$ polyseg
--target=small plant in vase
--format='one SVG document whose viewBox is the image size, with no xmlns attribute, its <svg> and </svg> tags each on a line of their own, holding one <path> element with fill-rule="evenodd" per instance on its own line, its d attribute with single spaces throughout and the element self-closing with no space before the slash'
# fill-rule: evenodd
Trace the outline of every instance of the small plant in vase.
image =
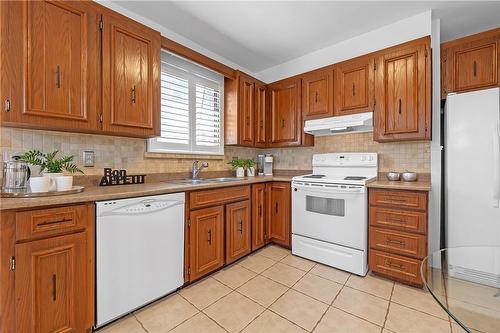
<svg viewBox="0 0 500 333">
<path fill-rule="evenodd" d="M 73 176 L 64 176 L 63 171 L 65 171 L 71 174 L 78 173 L 84 173 L 77 165 L 73 163 L 74 157 L 73 155 L 62 156 L 61 158 L 56 157 L 58 153 L 57 150 L 50 153 L 44 153 L 38 150 L 31 150 L 20 156 L 21 160 L 33 166 L 40 166 L 40 173 L 45 177 L 51 177 L 51 182 L 50 191 L 71 189 L 72 186 Z"/>
<path fill-rule="evenodd" d="M 246 172 L 248 177 L 252 177 L 255 176 L 255 170 L 256 162 L 252 159 L 247 159 L 249 160 L 245 160 L 245 166 Z"/>
<path fill-rule="evenodd" d="M 236 158 L 235 158 L 228 163 L 231 165 L 232 169 L 236 171 L 236 177 L 244 177 L 245 175 L 245 173 L 246 161 L 242 159 Z"/>
</svg>

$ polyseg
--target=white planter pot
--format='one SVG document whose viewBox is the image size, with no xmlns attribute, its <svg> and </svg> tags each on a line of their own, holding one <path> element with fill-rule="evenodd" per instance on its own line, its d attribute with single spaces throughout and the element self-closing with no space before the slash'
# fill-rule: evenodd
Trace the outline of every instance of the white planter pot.
<svg viewBox="0 0 500 333">
<path fill-rule="evenodd" d="M 73 176 L 60 176 L 55 178 L 56 182 L 57 191 L 68 191 L 72 189 L 73 183 Z"/>
<path fill-rule="evenodd" d="M 248 177 L 254 177 L 255 175 L 255 168 L 253 167 L 249 167 L 246 171 Z"/>
<path fill-rule="evenodd" d="M 64 176 L 63 173 L 43 173 L 43 177 L 48 177 L 51 179 L 50 184 L 49 191 L 57 191 L 57 189 L 56 178 L 59 177 Z"/>
<path fill-rule="evenodd" d="M 243 167 L 238 167 L 236 170 L 236 177 L 240 177 L 243 178 L 245 175 L 245 171 Z"/>
</svg>

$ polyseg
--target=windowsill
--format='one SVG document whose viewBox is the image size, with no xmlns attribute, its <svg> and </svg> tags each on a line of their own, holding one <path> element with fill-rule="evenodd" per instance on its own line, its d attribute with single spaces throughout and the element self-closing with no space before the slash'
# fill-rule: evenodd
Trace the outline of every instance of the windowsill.
<svg viewBox="0 0 500 333">
<path fill-rule="evenodd" d="M 145 152 L 144 154 L 144 158 L 159 159 L 177 159 L 200 160 L 222 160 L 224 159 L 224 155 L 203 154 L 175 153 L 163 153 L 149 152 Z"/>
</svg>

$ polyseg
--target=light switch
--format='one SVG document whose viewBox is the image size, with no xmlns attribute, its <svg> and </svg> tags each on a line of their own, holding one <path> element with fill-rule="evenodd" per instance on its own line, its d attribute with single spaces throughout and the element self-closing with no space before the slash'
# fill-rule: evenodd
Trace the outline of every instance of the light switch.
<svg viewBox="0 0 500 333">
<path fill-rule="evenodd" d="M 94 167 L 95 157 L 94 151 L 83 151 L 83 155 L 84 167 Z"/>
</svg>

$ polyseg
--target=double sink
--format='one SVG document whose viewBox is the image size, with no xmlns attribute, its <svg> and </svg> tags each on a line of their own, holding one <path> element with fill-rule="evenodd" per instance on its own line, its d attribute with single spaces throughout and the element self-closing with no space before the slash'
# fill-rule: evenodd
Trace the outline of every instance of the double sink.
<svg viewBox="0 0 500 333">
<path fill-rule="evenodd" d="M 211 183 L 217 183 L 226 182 L 239 181 L 244 179 L 245 178 L 229 177 L 223 177 L 219 178 L 215 178 L 197 179 L 191 179 L 171 180 L 167 181 L 168 183 L 181 184 L 195 185 Z"/>
</svg>

